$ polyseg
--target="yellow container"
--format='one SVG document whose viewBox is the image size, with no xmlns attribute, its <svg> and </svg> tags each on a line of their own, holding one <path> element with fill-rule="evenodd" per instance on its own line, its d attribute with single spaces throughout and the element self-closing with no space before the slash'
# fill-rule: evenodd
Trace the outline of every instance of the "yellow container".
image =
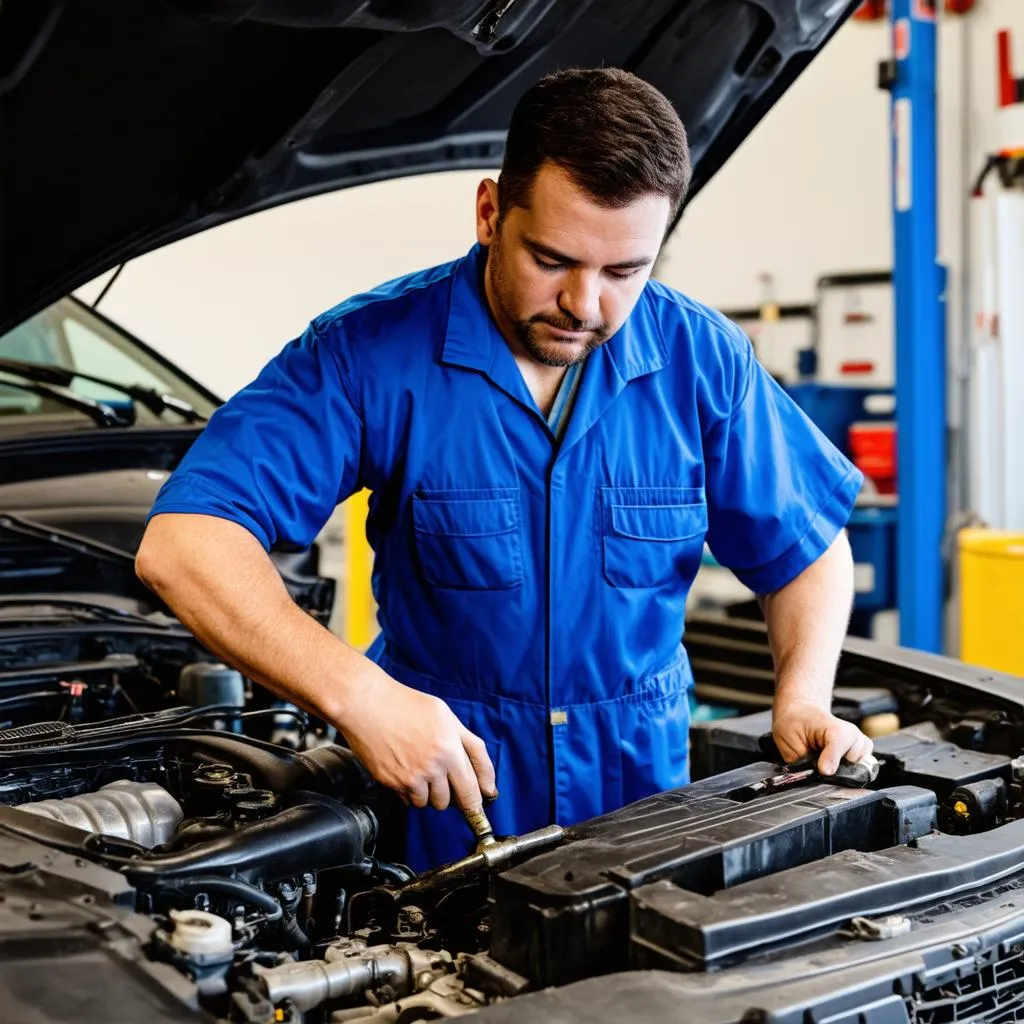
<svg viewBox="0 0 1024 1024">
<path fill-rule="evenodd" d="M 364 652 L 377 634 L 376 607 L 372 591 L 373 552 L 366 537 L 366 522 L 368 511 L 369 491 L 364 489 L 349 497 L 343 505 L 343 550 L 345 563 L 338 595 L 343 607 L 342 638 L 351 646 Z"/>
<path fill-rule="evenodd" d="M 971 528 L 959 532 L 961 659 L 965 662 L 1024 677 L 1024 533 Z"/>
</svg>

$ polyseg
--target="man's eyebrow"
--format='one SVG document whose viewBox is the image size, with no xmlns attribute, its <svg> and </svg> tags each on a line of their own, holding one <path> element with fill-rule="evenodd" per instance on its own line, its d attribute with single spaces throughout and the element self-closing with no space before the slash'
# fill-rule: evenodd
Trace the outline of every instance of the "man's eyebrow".
<svg viewBox="0 0 1024 1024">
<path fill-rule="evenodd" d="M 650 257 L 639 257 L 631 260 L 622 261 L 609 265 L 607 269 L 621 270 L 632 269 L 638 269 L 650 265 L 655 261 Z"/>
<path fill-rule="evenodd" d="M 551 260 L 567 266 L 575 267 L 580 265 L 580 261 L 531 238 L 524 236 L 523 240 L 527 247 L 531 249 L 535 254 L 543 256 Z"/>
<path fill-rule="evenodd" d="M 524 236 L 523 241 L 534 253 L 569 267 L 575 267 L 581 265 L 581 261 L 558 251 L 534 239 Z M 636 269 L 653 264 L 653 259 L 649 257 L 639 257 L 630 260 L 622 261 L 611 264 L 605 269 L 619 270 Z"/>
</svg>

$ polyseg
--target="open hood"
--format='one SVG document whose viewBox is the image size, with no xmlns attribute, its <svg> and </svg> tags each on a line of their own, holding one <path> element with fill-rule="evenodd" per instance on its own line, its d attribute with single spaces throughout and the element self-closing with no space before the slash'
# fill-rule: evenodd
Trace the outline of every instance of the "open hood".
<svg viewBox="0 0 1024 1024">
<path fill-rule="evenodd" d="M 858 0 L 146 0 L 5 0 L 0 9 L 0 171 L 3 183 L 0 331 L 106 270 L 161 245 L 242 215 L 315 193 L 412 173 L 499 165 L 507 121 L 518 96 L 541 75 L 558 67 L 612 65 L 635 71 L 671 97 L 689 132 L 695 167 L 692 197 L 705 184 L 843 22 Z"/>
</svg>

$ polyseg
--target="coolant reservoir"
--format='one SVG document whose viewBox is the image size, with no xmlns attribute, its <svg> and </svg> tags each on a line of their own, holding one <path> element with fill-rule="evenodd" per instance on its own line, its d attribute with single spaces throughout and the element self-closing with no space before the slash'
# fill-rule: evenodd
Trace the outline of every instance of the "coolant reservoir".
<svg viewBox="0 0 1024 1024">
<path fill-rule="evenodd" d="M 212 705 L 226 705 L 234 707 L 245 707 L 245 689 L 243 677 L 238 671 L 220 663 L 195 662 L 185 665 L 180 671 L 178 683 L 179 696 L 194 708 Z"/>
<path fill-rule="evenodd" d="M 184 956 L 209 959 L 224 957 L 230 959 L 233 954 L 232 931 L 230 923 L 217 915 L 197 910 L 171 910 L 170 914 L 174 927 L 169 939 L 169 945 Z"/>
</svg>

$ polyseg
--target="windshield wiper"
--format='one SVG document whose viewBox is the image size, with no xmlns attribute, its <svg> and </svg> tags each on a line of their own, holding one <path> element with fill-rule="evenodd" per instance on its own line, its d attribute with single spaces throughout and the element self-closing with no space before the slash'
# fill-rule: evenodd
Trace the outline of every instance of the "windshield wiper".
<svg viewBox="0 0 1024 1024">
<path fill-rule="evenodd" d="M 87 612 L 89 618 L 102 620 L 108 622 L 133 622 L 151 626 L 152 622 L 146 616 L 120 608 L 89 600 L 68 598 L 61 595 L 44 593 L 0 597 L 0 612 L 5 612 L 9 609 L 18 607 L 37 608 L 45 606 L 72 611 Z M 4 625 L 9 629 L 9 623 L 5 621 Z M 39 619 L 38 613 L 32 618 Z"/>
<path fill-rule="evenodd" d="M 0 370 L 21 376 L 34 382 L 68 388 L 76 377 L 123 393 L 144 406 L 156 415 L 165 410 L 175 411 L 188 422 L 204 421 L 206 418 L 188 403 L 175 397 L 141 385 L 125 384 L 79 371 L 56 366 L 0 358 Z"/>
<path fill-rule="evenodd" d="M 21 381 L 6 379 L 0 380 L 0 385 L 17 389 L 50 399 L 83 413 L 88 416 L 101 427 L 119 427 L 131 425 L 131 421 L 126 419 L 111 406 L 97 400 L 74 394 L 60 387 L 56 387 L 46 383 L 35 382 L 18 371 L 9 370 L 0 364 L 0 372 L 27 378 Z"/>
</svg>

